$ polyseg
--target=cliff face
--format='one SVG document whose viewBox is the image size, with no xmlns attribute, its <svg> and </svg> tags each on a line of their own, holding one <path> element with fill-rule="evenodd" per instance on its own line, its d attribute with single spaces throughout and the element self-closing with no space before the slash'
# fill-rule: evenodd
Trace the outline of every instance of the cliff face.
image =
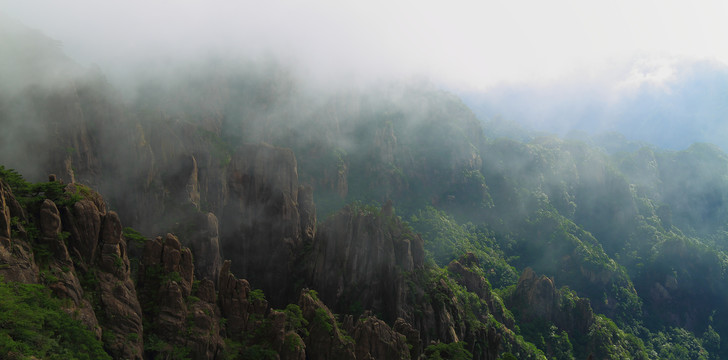
<svg viewBox="0 0 728 360">
<path fill-rule="evenodd" d="M 139 89 L 139 96 L 128 107 L 97 72 L 65 80 L 55 87 L 29 87 L 10 97 L 0 96 L 0 118 L 20 127 L 0 135 L 0 141 L 16 136 L 23 146 L 0 145 L 0 157 L 35 171 L 33 177 L 52 171 L 68 184 L 61 196 L 17 200 L 8 185 L 0 182 L 0 273 L 5 280 L 42 284 L 64 300 L 68 311 L 104 342 L 105 349 L 116 358 L 191 357 L 195 359 L 268 357 L 286 359 L 323 359 L 418 358 L 435 353 L 438 346 L 458 343 L 476 359 L 493 359 L 506 350 L 526 359 L 540 357 L 519 338 L 517 322 L 491 287 L 475 256 L 467 255 L 442 268 L 426 265 L 422 238 L 397 217 L 389 201 L 381 208 L 350 204 L 319 225 L 313 196 L 325 212 L 339 209 L 349 200 L 393 201 L 411 211 L 430 204 L 472 220 L 490 216 L 479 211 L 494 205 L 485 182 L 518 183 L 525 173 L 499 179 L 492 167 L 510 167 L 506 151 L 488 155 L 480 122 L 455 97 L 421 85 L 399 85 L 332 97 L 324 102 L 297 93 L 293 78 L 274 65 L 263 75 L 216 68 L 178 82 L 176 90 L 153 83 Z M 585 300 L 556 289 L 553 278 L 539 277 L 527 269 L 509 299 L 521 322 L 549 321 L 570 334 L 587 333 L 600 326 L 608 327 Z M 565 251 L 548 253 L 553 233 L 545 220 L 530 229 L 543 247 L 532 250 L 533 262 L 522 253 L 514 254 L 538 265 L 545 253 L 564 269 L 575 269 L 568 285 L 580 290 L 600 287 L 592 298 L 601 298 L 603 288 L 627 287 L 615 262 L 604 268 L 589 266 L 583 254 L 593 255 L 598 247 L 570 245 Z M 123 234 L 122 219 L 146 235 L 167 234 L 150 241 Z M 571 193 L 566 192 L 559 210 L 580 215 Z M 532 238 L 509 229 L 503 217 L 493 216 L 505 236 Z M 572 232 L 557 235 L 595 244 L 598 240 Z M 609 183 L 603 173 L 584 192 Z M 97 185 L 109 204 L 96 193 L 76 183 Z M 608 293 L 606 308 L 617 306 L 615 294 Z M 505 202 L 520 208 L 523 204 L 515 196 Z M 656 301 L 669 291 L 655 286 Z M 538 269 L 562 279 L 568 274 Z M 544 157 L 538 163 L 550 168 L 551 161 Z M 554 176 L 569 170 L 554 166 Z M 530 193 L 514 187 L 513 194 Z M 547 188 L 547 198 L 557 194 Z"/>
<path fill-rule="evenodd" d="M 636 339 L 630 339 L 622 330 L 617 328 L 611 321 L 602 315 L 597 315 L 593 312 L 589 300 L 579 297 L 568 289 L 556 289 L 553 280 L 543 275 L 539 276 L 531 269 L 527 268 L 523 273 L 514 291 L 507 301 L 509 308 L 513 310 L 519 323 L 528 323 L 535 327 L 542 326 L 537 324 L 553 324 L 549 330 L 553 334 L 561 336 L 552 336 L 548 339 L 542 345 L 548 356 L 554 356 L 558 352 L 563 350 L 559 343 L 558 338 L 572 339 L 574 353 L 588 354 L 594 358 L 609 358 L 616 353 L 631 354 L 636 358 L 648 358 L 647 354 L 635 343 Z"/>
<path fill-rule="evenodd" d="M 550 321 L 560 328 L 579 333 L 586 333 L 596 319 L 588 299 L 578 298 L 572 303 L 568 302 L 561 292 L 556 288 L 552 279 L 543 275 L 539 276 L 531 269 L 527 268 L 521 276 L 515 291 L 509 302 L 520 312 L 520 320 L 528 322 L 543 319 Z"/>
<path fill-rule="evenodd" d="M 302 204 L 308 207 L 301 211 L 299 205 L 299 188 L 296 161 L 292 151 L 265 145 L 241 147 L 233 157 L 228 173 L 229 195 L 223 213 L 221 235 L 223 253 L 233 261 L 232 271 L 248 279 L 255 287 L 259 287 L 268 295 L 271 302 L 277 306 L 285 304 L 285 300 L 295 296 L 293 292 L 295 277 L 298 272 L 294 267 L 297 258 L 300 254 L 304 241 L 310 242 L 315 228 L 315 211 L 309 194 Z"/>
<path fill-rule="evenodd" d="M 46 198 L 42 200 L 24 198 L 25 207 L 21 207 L 6 184 L 0 181 L 3 190 L 0 194 L 5 206 L 1 217 L 7 220 L 6 213 L 11 215 L 10 237 L 2 237 L 3 247 L 0 256 L 11 255 L 4 260 L 7 265 L 3 275 L 6 281 L 18 281 L 28 283 L 41 283 L 47 286 L 57 298 L 68 299 L 66 311 L 104 341 L 104 346 L 113 357 L 141 359 L 143 348 L 141 310 L 130 273 L 130 264 L 118 216 L 113 212 L 107 212 L 99 195 L 73 184 L 65 187 L 53 180 L 45 185 L 46 196 L 62 188 L 62 193 L 56 202 Z M 65 198 L 81 192 L 84 197 L 70 204 Z M 7 227 L 3 227 L 3 235 L 7 235 Z M 129 334 L 136 335 L 129 339 Z"/>
<path fill-rule="evenodd" d="M 17 281 L 25 283 L 33 283 L 37 282 L 38 272 L 38 268 L 34 261 L 33 253 L 30 245 L 27 240 L 27 232 L 22 224 L 27 224 L 27 217 L 25 212 L 14 196 L 10 187 L 6 182 L 0 179 L 0 261 L 3 265 L 0 268 L 0 273 L 7 281 Z"/>
<path fill-rule="evenodd" d="M 105 342 L 115 356 L 122 357 L 141 358 L 143 348 L 141 307 L 137 298 L 136 289 L 130 275 L 130 264 L 126 249 L 126 243 L 121 234 L 121 223 L 115 212 L 108 212 L 102 222 L 101 234 L 99 240 L 99 247 L 96 258 L 98 286 L 97 291 L 100 302 L 100 311 L 104 314 L 102 323 L 104 332 L 111 332 L 113 340 Z M 137 334 L 129 340 L 129 334 Z"/>
<path fill-rule="evenodd" d="M 198 283 L 194 290 L 194 268 L 190 249 L 182 247 L 177 237 L 168 233 L 164 238 L 158 237 L 154 240 L 146 242 L 143 256 L 140 263 L 138 278 L 139 298 L 144 310 L 143 314 L 146 322 L 153 324 L 145 329 L 145 339 L 152 343 L 147 346 L 147 356 L 173 353 L 174 348 L 184 349 L 193 359 L 210 359 L 221 355 L 224 349 L 224 341 L 220 334 L 220 311 L 217 306 L 213 283 L 208 278 Z"/>
<path fill-rule="evenodd" d="M 387 204 L 381 210 L 371 207 L 348 206 L 321 225 L 308 258 L 310 259 L 310 280 L 313 288 L 318 290 L 323 301 L 340 312 L 350 312 L 354 309 L 368 309 L 380 315 L 386 321 L 393 322 L 400 314 L 405 301 L 406 288 L 404 273 L 422 269 L 424 260 L 423 242 L 419 236 L 404 228 L 400 220 L 394 216 L 391 204 Z"/>
</svg>

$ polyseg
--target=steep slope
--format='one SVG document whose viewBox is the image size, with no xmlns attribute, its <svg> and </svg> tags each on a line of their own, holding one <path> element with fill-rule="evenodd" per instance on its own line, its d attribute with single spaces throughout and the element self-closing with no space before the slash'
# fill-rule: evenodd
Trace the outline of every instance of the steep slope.
<svg viewBox="0 0 728 360">
<path fill-rule="evenodd" d="M 46 85 L 48 73 L 29 74 L 24 86 L 0 93 L 1 163 L 26 171 L 35 182 L 55 173 L 50 182 L 29 183 L 4 168 L 0 192 L 0 269 L 7 284 L 36 283 L 54 293 L 113 357 L 189 356 L 194 358 L 271 356 L 285 358 L 432 357 L 457 354 L 484 360 L 512 354 L 520 358 L 610 356 L 631 352 L 651 358 L 724 357 L 728 348 L 725 227 L 728 157 L 715 147 L 700 144 L 676 153 L 650 148 L 611 155 L 588 143 L 529 134 L 520 141 L 487 138 L 478 119 L 457 98 L 431 84 L 416 81 L 334 91 L 313 89 L 280 64 L 245 62 L 200 63 L 183 67 L 185 77 L 147 78 L 133 99 L 123 99 L 99 72 L 65 64 L 76 69 Z M 34 61 L 63 62 L 35 34 L 14 44 L 35 49 Z M 93 184 L 103 197 L 79 183 Z M 140 232 L 121 227 L 121 219 Z"/>
</svg>

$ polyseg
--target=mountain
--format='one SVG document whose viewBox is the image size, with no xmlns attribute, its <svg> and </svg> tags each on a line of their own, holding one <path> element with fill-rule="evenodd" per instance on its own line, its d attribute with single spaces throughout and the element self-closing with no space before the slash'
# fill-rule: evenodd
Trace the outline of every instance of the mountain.
<svg viewBox="0 0 728 360">
<path fill-rule="evenodd" d="M 498 120 L 505 118 L 535 131 L 557 134 L 565 136 L 574 130 L 588 134 L 619 133 L 626 135 L 632 141 L 652 144 L 662 148 L 674 150 L 684 149 L 697 142 L 706 142 L 716 144 L 724 151 L 728 151 L 728 145 L 725 141 L 727 128 L 725 122 L 728 69 L 725 64 L 712 61 L 675 60 L 662 64 L 652 64 L 648 61 L 638 60 L 628 70 L 614 71 L 608 79 L 593 78 L 573 79 L 564 83 L 553 82 L 530 86 L 516 84 L 496 86 L 485 91 L 466 91 L 460 92 L 464 101 L 480 118 Z"/>
<path fill-rule="evenodd" d="M 117 91 L 100 70 L 71 65 L 72 74 L 40 85 L 29 71 L 17 85 L 0 94 L 0 125 L 3 142 L 0 154 L 0 312 L 8 325 L 0 325 L 0 351 L 6 358 L 84 358 L 82 348 L 98 358 L 387 359 L 570 359 L 579 358 L 702 359 L 726 357 L 728 336 L 726 229 L 728 157 L 719 147 L 699 142 L 679 152 L 629 141 L 617 134 L 586 139 L 526 132 L 503 121 L 481 122 L 457 96 L 423 81 L 382 83 L 347 89 L 323 89 L 303 82 L 293 71 L 277 63 L 229 59 L 180 65 L 168 74 L 143 78 L 133 96 Z M 42 34 L 4 31 L 3 37 L 42 51 L 25 62 L 15 58 L 24 52 L 2 54 L 5 63 L 30 65 L 51 62 L 65 69 L 69 61 Z M 83 348 L 75 347 L 73 339 L 83 339 Z"/>
</svg>

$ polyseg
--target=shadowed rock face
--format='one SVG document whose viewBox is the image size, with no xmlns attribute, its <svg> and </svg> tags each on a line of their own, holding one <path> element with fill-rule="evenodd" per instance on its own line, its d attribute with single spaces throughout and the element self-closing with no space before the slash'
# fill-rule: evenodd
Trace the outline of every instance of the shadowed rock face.
<svg viewBox="0 0 728 360">
<path fill-rule="evenodd" d="M 141 308 L 137 296 L 135 286 L 130 276 L 130 265 L 125 241 L 121 235 L 121 223 L 117 214 L 111 210 L 103 219 L 96 260 L 96 264 L 100 271 L 97 272 L 98 288 L 100 299 L 100 307 L 104 313 L 106 321 L 101 324 L 105 332 L 113 333 L 113 340 L 109 343 L 105 343 L 114 357 L 141 359 L 143 347 L 143 335 Z M 128 334 L 137 334 L 136 340 L 131 341 L 127 339 Z"/>
<path fill-rule="evenodd" d="M 326 307 L 322 301 L 316 298 L 306 291 L 302 291 L 299 300 L 299 305 L 302 311 L 302 314 L 308 323 L 308 328 L 309 336 L 304 338 L 308 355 L 310 359 L 356 359 L 355 351 L 353 342 L 346 339 L 340 329 L 332 312 Z"/>
<path fill-rule="evenodd" d="M 350 315 L 346 316 L 343 326 L 355 341 L 355 351 L 357 359 L 410 359 L 410 353 L 407 342 L 408 338 L 404 335 L 394 330 L 385 322 L 368 313 L 356 320 Z"/>
<path fill-rule="evenodd" d="M 417 235 L 405 230 L 401 223 L 391 212 L 391 205 L 385 205 L 380 214 L 373 213 L 369 210 L 356 208 L 350 206 L 345 208 L 322 225 L 314 242 L 311 257 L 311 280 L 313 287 L 319 291 L 323 300 L 337 311 L 348 312 L 352 306 L 358 307 L 382 314 L 384 320 L 394 322 L 404 304 L 405 288 L 403 273 L 423 268 L 423 240 Z"/>
<path fill-rule="evenodd" d="M 563 298 L 554 285 L 553 280 L 543 275 L 539 276 L 530 268 L 526 268 L 520 278 L 510 301 L 513 307 L 521 312 L 522 321 L 532 321 L 536 319 L 546 319 L 562 329 L 586 333 L 594 322 L 594 314 L 588 299 L 578 298 L 571 304 L 563 304 Z"/>
<path fill-rule="evenodd" d="M 27 221 L 27 217 L 23 209 L 15 198 L 9 186 L 2 180 L 0 180 L 0 263 L 8 265 L 0 268 L 0 274 L 8 281 L 17 281 L 27 283 L 33 283 L 37 282 L 38 272 L 38 268 L 33 260 L 33 254 L 30 246 L 26 240 L 27 234 L 22 224 Z M 12 236 L 15 231 L 17 236 Z M 16 217 L 16 221 L 11 220 Z"/>
<path fill-rule="evenodd" d="M 41 261 L 46 269 L 38 276 L 53 292 L 56 297 L 69 299 L 67 312 L 84 324 L 101 340 L 103 332 L 104 347 L 114 358 L 142 359 L 143 346 L 141 308 L 137 297 L 136 289 L 131 277 L 131 269 L 125 242 L 121 234 L 121 221 L 114 211 L 107 212 L 102 198 L 97 193 L 89 192 L 84 198 L 68 207 L 59 207 L 52 201 L 46 198 L 40 205 L 35 216 L 40 233 L 36 240 L 39 246 L 47 247 L 48 253 Z M 18 265 L 17 269 L 26 269 L 26 275 L 31 274 L 35 265 L 29 256 L 26 260 L 32 265 Z M 81 277 L 92 280 L 82 287 Z M 16 281 L 33 282 L 38 280 L 17 278 Z M 93 305 L 89 299 L 94 299 Z"/>
<path fill-rule="evenodd" d="M 315 219 L 311 216 L 313 210 L 309 195 L 305 197 L 306 210 L 302 222 L 299 204 L 299 188 L 295 157 L 290 150 L 265 145 L 255 146 L 242 146 L 232 159 L 228 175 L 229 195 L 221 222 L 221 240 L 224 256 L 233 261 L 232 272 L 239 276 L 247 278 L 254 287 L 262 289 L 274 306 L 279 307 L 285 304 L 285 300 L 293 297 L 295 278 L 298 272 L 295 268 L 296 259 L 300 255 L 304 237 L 311 237 L 315 228 Z"/>
<path fill-rule="evenodd" d="M 211 212 L 206 214 L 196 214 L 192 222 L 193 228 L 188 243 L 194 257 L 196 278 L 213 280 L 217 278 L 219 272 L 222 265 L 222 259 L 220 253 L 219 229 L 217 217 Z"/>
<path fill-rule="evenodd" d="M 146 242 L 140 267 L 138 284 L 140 301 L 144 307 L 144 319 L 155 326 L 147 329 L 149 337 L 153 335 L 165 342 L 170 347 L 186 348 L 193 359 L 212 359 L 221 354 L 224 348 L 224 342 L 220 333 L 220 311 L 217 306 L 213 281 L 207 279 L 201 280 L 194 290 L 194 268 L 190 249 L 183 247 L 175 235 L 168 234 L 164 237 L 158 237 L 154 240 Z M 158 349 L 147 353 L 147 357 L 156 356 Z M 171 351 L 171 348 L 160 350 Z"/>
</svg>

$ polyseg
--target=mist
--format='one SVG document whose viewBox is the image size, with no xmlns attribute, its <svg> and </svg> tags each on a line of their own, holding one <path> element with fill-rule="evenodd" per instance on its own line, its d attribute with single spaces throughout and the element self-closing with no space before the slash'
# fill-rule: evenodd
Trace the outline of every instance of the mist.
<svg viewBox="0 0 728 360">
<path fill-rule="evenodd" d="M 721 63 L 706 61 L 675 61 L 667 63 L 646 65 L 638 61 L 621 73 L 614 73 L 615 78 L 627 79 L 620 82 L 597 80 L 570 81 L 533 86 L 525 84 L 502 85 L 485 92 L 461 92 L 463 99 L 481 119 L 501 118 L 520 123 L 532 130 L 564 136 L 580 136 L 584 138 L 580 133 L 591 136 L 607 133 L 621 133 L 629 140 L 652 144 L 664 149 L 681 150 L 699 141 L 719 145 L 723 151 L 728 150 L 725 99 L 728 94 L 728 67 Z"/>
<path fill-rule="evenodd" d="M 274 62 L 286 68 L 304 87 L 337 91 L 389 81 L 420 78 L 459 94 L 483 121 L 499 116 L 537 130 L 564 135 L 576 130 L 591 133 L 617 131 L 634 140 L 652 142 L 664 148 L 679 149 L 700 141 L 722 144 L 726 129 L 720 123 L 720 100 L 726 94 L 719 79 L 725 79 L 728 50 L 717 36 L 728 31 L 719 14 L 726 14 L 724 3 L 705 1 L 690 6 L 671 1 L 660 5 L 619 3 L 612 6 L 587 5 L 569 1 L 544 4 L 524 0 L 505 4 L 458 1 L 447 6 L 409 2 L 372 2 L 365 4 L 337 4 L 325 1 L 304 2 L 244 2 L 218 1 L 211 3 L 161 1 L 152 3 L 133 1 L 110 5 L 87 0 L 64 3 L 2 1 L 0 11 L 7 23 L 16 21 L 53 39 L 59 53 L 86 68 L 96 67 L 129 99 L 135 98 L 140 82 L 171 80 L 212 61 L 243 64 Z M 46 72 L 39 76 L 47 81 L 55 77 Z"/>
<path fill-rule="evenodd" d="M 107 4 L 92 1 L 56 2 L 0 0 L 0 165 L 18 170 L 31 181 L 44 181 L 52 173 L 60 182 L 86 184 L 104 196 L 105 206 L 144 236 L 173 233 L 194 252 L 195 265 L 214 278 L 222 259 L 232 259 L 231 272 L 249 281 L 249 289 L 261 289 L 276 309 L 296 301 L 303 288 L 325 288 L 322 298 L 336 313 L 358 316 L 365 310 L 388 309 L 387 317 L 411 321 L 422 340 L 408 348 L 419 351 L 433 341 L 470 343 L 471 349 L 514 350 L 526 341 L 548 353 L 551 341 L 564 341 L 564 358 L 625 357 L 664 358 L 673 343 L 697 352 L 723 357 L 728 353 L 728 256 L 728 163 L 727 146 L 728 49 L 720 35 L 728 33 L 724 4 L 706 1 L 688 6 L 677 2 L 588 4 L 569 0 L 428 4 L 413 1 L 352 3 L 327 2 L 137 1 Z M 522 273 L 545 293 L 527 294 Z M 75 205 L 60 209 L 64 222 L 77 216 Z M 545 319 L 541 330 L 526 311 Z M 390 280 L 402 285 L 389 296 Z M 358 301 L 360 292 L 377 306 Z M 391 260 L 398 252 L 409 264 Z M 686 335 L 669 340 L 668 331 Z M 477 293 L 461 280 L 473 280 Z"/>
</svg>

